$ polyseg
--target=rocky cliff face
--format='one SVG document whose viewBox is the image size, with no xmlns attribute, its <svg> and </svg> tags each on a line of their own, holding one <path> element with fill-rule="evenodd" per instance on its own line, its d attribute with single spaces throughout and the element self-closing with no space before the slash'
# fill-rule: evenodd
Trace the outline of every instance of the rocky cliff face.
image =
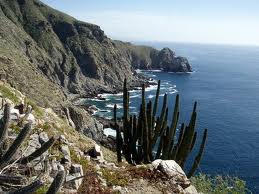
<svg viewBox="0 0 259 194">
<path fill-rule="evenodd" d="M 112 91 L 121 86 L 122 82 L 125 77 L 133 84 L 138 84 L 139 76 L 132 73 L 134 68 L 149 69 L 163 68 L 166 71 L 179 71 L 184 72 L 192 70 L 186 58 L 176 57 L 173 51 L 167 48 L 160 51 L 150 47 L 140 46 L 136 46 L 131 44 L 109 39 L 100 28 L 99 26 L 79 21 L 69 16 L 49 7 L 37 0 L 0 0 L 0 59 L 8 59 L 6 60 L 0 60 L 0 68 L 4 70 L 9 76 L 9 81 L 13 81 L 14 85 L 41 103 L 51 103 L 56 104 L 64 99 L 68 93 L 79 94 L 83 94 L 91 92 Z M 35 91 L 39 91 L 40 96 L 45 96 L 42 100 Z M 32 88 L 29 92 L 25 88 Z"/>
</svg>

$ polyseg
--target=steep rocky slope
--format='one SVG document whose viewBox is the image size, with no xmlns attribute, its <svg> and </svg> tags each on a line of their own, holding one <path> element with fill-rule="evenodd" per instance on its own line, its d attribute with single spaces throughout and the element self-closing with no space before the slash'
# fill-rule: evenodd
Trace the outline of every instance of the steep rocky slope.
<svg viewBox="0 0 259 194">
<path fill-rule="evenodd" d="M 8 132 L 5 139 L 11 146 L 14 139 L 18 138 L 23 140 L 21 144 L 16 143 L 16 148 L 12 156 L 11 164 L 4 167 L 0 167 L 1 174 L 0 189 L 0 193 L 8 193 L 4 191 L 16 190 L 29 185 L 33 182 L 40 181 L 42 185 L 36 188 L 37 192 L 33 192 L 35 187 L 31 186 L 26 192 L 18 192 L 21 193 L 46 193 L 57 173 L 66 170 L 64 177 L 65 181 L 61 189 L 58 193 L 103 193 L 107 194 L 118 193 L 171 193 L 198 194 L 198 193 L 179 165 L 174 160 L 156 160 L 152 164 L 133 166 L 129 165 L 125 162 L 117 163 L 115 153 L 97 144 L 92 140 L 77 132 L 81 130 L 69 126 L 69 122 L 67 118 L 62 118 L 55 114 L 51 108 L 44 108 L 34 105 L 31 110 L 31 102 L 28 101 L 28 97 L 24 96 L 21 92 L 11 87 L 10 85 L 0 81 L 0 129 L 3 130 L 3 123 L 6 123 L 5 116 L 8 112 L 10 117 L 9 124 L 5 125 Z M 26 132 L 22 129 L 28 122 L 32 122 L 32 129 Z M 42 151 L 42 147 L 47 147 L 49 142 L 53 142 L 49 148 Z M 22 111 L 32 110 L 27 117 Z M 24 156 L 28 158 L 33 157 L 29 161 L 21 160 Z M 1 147 L 0 152 L 5 154 L 6 150 Z M 9 110 L 5 112 L 6 103 L 8 103 Z M 21 110 L 21 102 L 26 102 Z M 34 154 L 36 149 L 39 154 Z M 22 133 L 27 135 L 19 135 Z M 59 184 L 55 182 L 56 186 Z"/>
<path fill-rule="evenodd" d="M 185 58 L 175 56 L 174 52 L 167 48 L 159 51 L 150 47 L 140 46 L 136 46 L 131 44 L 109 39 L 100 28 L 99 26 L 79 21 L 69 16 L 49 7 L 37 0 L 0 0 L 0 69 L 5 71 L 9 76 L 8 81 L 21 90 L 43 105 L 46 104 L 58 104 L 66 98 L 66 94 L 83 94 L 91 92 L 112 91 L 121 86 L 122 81 L 126 76 L 133 85 L 138 84 L 139 76 L 133 73 L 133 68 L 152 69 L 162 68 L 166 71 L 191 71 L 191 67 Z"/>
</svg>

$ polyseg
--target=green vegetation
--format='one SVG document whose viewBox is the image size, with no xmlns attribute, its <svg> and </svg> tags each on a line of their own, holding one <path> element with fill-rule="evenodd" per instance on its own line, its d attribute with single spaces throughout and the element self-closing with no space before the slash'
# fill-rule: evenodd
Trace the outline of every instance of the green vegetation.
<svg viewBox="0 0 259 194">
<path fill-rule="evenodd" d="M 27 105 L 30 105 L 31 106 L 33 111 L 34 111 L 36 116 L 41 117 L 45 114 L 44 113 L 42 109 L 38 106 L 36 104 L 33 100 L 29 99 L 27 101 Z"/>
<path fill-rule="evenodd" d="M 218 176 L 220 175 L 213 177 L 208 175 L 202 174 L 198 174 L 198 175 L 191 178 L 191 181 L 198 191 L 199 192 L 201 192 L 205 194 L 242 194 L 253 193 L 247 189 L 245 181 L 241 180 L 240 179 L 236 177 L 226 176 Z"/>
<path fill-rule="evenodd" d="M 35 194 L 46 194 L 48 190 L 48 186 L 47 185 L 43 185 L 43 186 L 39 188 L 36 192 L 33 193 Z"/>
<path fill-rule="evenodd" d="M 142 86 L 142 102 L 140 106 L 139 114 L 138 116 L 129 114 L 129 93 L 127 87 L 127 81 L 125 78 L 123 93 L 123 126 L 120 127 L 117 122 L 117 105 L 114 106 L 114 122 L 112 127 L 116 129 L 117 139 L 116 137 L 117 155 L 118 162 L 121 162 L 122 156 L 122 151 L 128 163 L 133 164 L 149 163 L 156 159 L 175 160 L 183 169 L 185 163 L 195 144 L 197 137 L 197 133 L 195 129 L 197 113 L 196 111 L 197 105 L 195 101 L 190 121 L 188 125 L 182 123 L 178 139 L 176 136 L 176 130 L 178 126 L 180 104 L 179 94 L 176 97 L 171 124 L 168 124 L 168 112 L 169 108 L 167 104 L 167 94 L 164 95 L 163 104 L 160 116 L 156 117 L 160 92 L 160 80 L 158 84 L 155 101 L 154 102 L 150 101 L 146 104 L 145 91 L 145 85 Z M 187 176 L 190 177 L 194 174 L 201 160 L 205 147 L 207 136 L 207 129 L 205 129 L 199 151 Z M 158 145 L 156 151 L 154 145 Z M 123 137 L 121 134 L 123 131 Z M 156 154 L 153 154 L 155 150 Z M 176 138 L 177 142 L 175 142 Z"/>
<path fill-rule="evenodd" d="M 114 170 L 110 170 L 106 168 L 102 168 L 104 169 L 101 169 L 101 171 L 103 175 L 104 178 L 106 179 L 108 187 L 109 186 L 121 186 L 123 187 L 127 185 L 128 184 L 128 180 L 124 173 L 122 173 L 118 171 Z"/>
<path fill-rule="evenodd" d="M 89 162 L 84 158 L 79 157 L 74 149 L 70 148 L 70 155 L 72 162 L 77 164 L 81 164 L 84 171 L 86 171 L 86 170 L 89 166 Z"/>
<path fill-rule="evenodd" d="M 0 85 L 0 92 L 3 96 L 4 97 L 9 99 L 15 103 L 18 103 L 19 102 L 19 98 L 18 98 L 16 93 L 10 90 L 10 88 L 4 85 Z"/>
</svg>

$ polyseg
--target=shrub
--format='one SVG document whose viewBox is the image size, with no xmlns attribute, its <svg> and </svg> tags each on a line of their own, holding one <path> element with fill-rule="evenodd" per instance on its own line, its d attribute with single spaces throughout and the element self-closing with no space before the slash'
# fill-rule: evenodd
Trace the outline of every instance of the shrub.
<svg viewBox="0 0 259 194">
<path fill-rule="evenodd" d="M 213 177 L 213 176 L 203 174 L 199 174 L 191 178 L 191 181 L 198 191 L 203 193 L 206 194 L 240 194 L 253 193 L 247 189 L 246 186 L 246 182 L 236 177 L 218 175 Z"/>
</svg>

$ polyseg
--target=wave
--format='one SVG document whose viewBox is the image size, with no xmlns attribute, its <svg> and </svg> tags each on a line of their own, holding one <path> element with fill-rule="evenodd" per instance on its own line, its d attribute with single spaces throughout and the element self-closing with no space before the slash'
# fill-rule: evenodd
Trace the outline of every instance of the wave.
<svg viewBox="0 0 259 194">
<path fill-rule="evenodd" d="M 168 88 L 168 89 L 172 89 L 176 88 L 176 85 L 173 85 Z"/>
<path fill-rule="evenodd" d="M 114 105 L 116 104 L 106 104 L 106 106 L 104 107 L 110 108 L 114 108 Z M 117 104 L 117 109 L 119 109 L 123 108 L 122 104 Z"/>
<path fill-rule="evenodd" d="M 130 98 L 138 98 L 142 96 L 139 94 L 135 95 L 130 96 Z"/>
<path fill-rule="evenodd" d="M 151 99 L 156 96 L 154 95 L 148 95 L 147 98 Z"/>
<path fill-rule="evenodd" d="M 173 90 L 169 92 L 169 94 L 173 94 L 179 92 L 175 89 L 173 89 Z"/>
<path fill-rule="evenodd" d="M 160 69 L 156 69 L 152 70 L 144 70 L 141 72 L 162 72 L 162 70 Z"/>
<path fill-rule="evenodd" d="M 144 90 L 147 91 L 152 91 L 157 89 L 157 86 L 156 85 L 152 85 L 148 87 Z"/>
<path fill-rule="evenodd" d="M 122 96 L 123 94 L 121 91 L 120 93 L 114 94 L 106 93 L 100 94 L 99 93 L 100 97 L 104 97 L 105 99 L 105 97 L 118 96 Z"/>
<path fill-rule="evenodd" d="M 92 98 L 86 99 L 89 101 L 94 101 L 99 102 L 104 101 L 108 101 L 111 100 L 106 98 L 106 99 Z"/>
</svg>

